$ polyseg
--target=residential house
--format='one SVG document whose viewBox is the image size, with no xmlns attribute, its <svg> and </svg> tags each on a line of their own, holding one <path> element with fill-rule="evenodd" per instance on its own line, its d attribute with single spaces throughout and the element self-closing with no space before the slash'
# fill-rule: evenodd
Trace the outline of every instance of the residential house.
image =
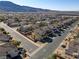
<svg viewBox="0 0 79 59">
<path fill-rule="evenodd" d="M 40 29 L 37 29 L 33 31 L 31 36 L 33 41 L 38 41 L 43 38 L 43 36 L 45 32 Z"/>
<path fill-rule="evenodd" d="M 15 27 L 20 26 L 20 23 L 16 21 L 14 20 L 16 19 L 9 19 L 5 21 L 6 24 L 12 27 Z"/>
<path fill-rule="evenodd" d="M 45 37 L 46 37 L 47 33 L 45 32 L 49 30 L 50 29 L 46 26 L 47 27 L 40 28 L 33 31 L 32 36 L 33 39 L 31 40 L 35 40 L 39 41 Z"/>
<path fill-rule="evenodd" d="M 25 35 L 30 34 L 31 34 L 31 33 L 33 29 L 34 28 L 29 25 L 24 25 L 23 27 L 23 25 L 19 27 L 18 30 L 19 32 Z"/>
<path fill-rule="evenodd" d="M 66 50 L 66 54 L 69 56 L 73 57 L 74 56 L 76 58 L 78 58 L 79 54 L 79 38 L 78 40 L 74 40 L 76 41 L 70 43 L 68 49 Z"/>
<path fill-rule="evenodd" d="M 0 33 L 0 41 L 7 42 L 8 42 L 13 39 L 12 38 L 10 35 L 5 35 L 7 34 Z"/>
<path fill-rule="evenodd" d="M 25 21 L 23 21 L 19 23 L 21 24 L 19 25 L 25 25 L 29 24 Z"/>
<path fill-rule="evenodd" d="M 18 50 L 15 46 L 10 43 L 6 43 L 2 45 L 0 45 L 0 59 L 3 59 L 1 58 L 6 59 L 10 59 L 14 58 L 19 55 L 19 51 Z"/>
</svg>

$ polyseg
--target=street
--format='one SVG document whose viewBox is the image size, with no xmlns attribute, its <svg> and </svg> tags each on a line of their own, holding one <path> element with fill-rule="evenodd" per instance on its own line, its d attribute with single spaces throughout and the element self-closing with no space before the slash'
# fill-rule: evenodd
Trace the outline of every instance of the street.
<svg viewBox="0 0 79 59">
<path fill-rule="evenodd" d="M 55 38 L 53 42 L 48 44 L 41 49 L 36 53 L 31 56 L 30 59 L 47 59 L 47 57 L 53 53 L 60 44 L 64 39 L 66 37 L 70 30 L 71 29 L 73 29 L 76 25 L 78 22 L 78 21 L 74 23 L 70 28 L 70 29 L 66 30 L 66 32 L 61 35 L 63 36 L 57 37 Z"/>
<path fill-rule="evenodd" d="M 62 35 L 63 36 L 59 36 L 55 38 L 54 38 L 52 43 L 49 43 L 44 46 L 40 48 L 37 47 L 39 46 L 34 45 L 34 44 L 27 40 L 27 38 L 25 38 L 17 33 L 16 31 L 12 30 L 12 28 L 11 28 L 5 24 L 4 23 L 0 23 L 0 27 L 4 28 L 7 32 L 10 32 L 11 36 L 18 40 L 19 41 L 21 41 L 21 46 L 25 49 L 29 51 L 30 55 L 30 59 L 46 59 L 49 55 L 53 53 L 60 44 L 68 34 L 70 31 L 70 30 L 74 28 L 78 22 L 78 21 L 73 24 L 72 25 L 69 30 L 68 28 Z"/>
<path fill-rule="evenodd" d="M 38 46 L 34 45 L 34 44 L 27 40 L 27 38 L 25 38 L 17 33 L 18 32 L 13 31 L 10 27 L 3 23 L 0 23 L 0 27 L 4 28 L 7 32 L 11 33 L 10 34 L 15 40 L 20 41 L 21 41 L 21 45 L 24 49 L 28 50 L 30 54 L 38 48 Z"/>
</svg>

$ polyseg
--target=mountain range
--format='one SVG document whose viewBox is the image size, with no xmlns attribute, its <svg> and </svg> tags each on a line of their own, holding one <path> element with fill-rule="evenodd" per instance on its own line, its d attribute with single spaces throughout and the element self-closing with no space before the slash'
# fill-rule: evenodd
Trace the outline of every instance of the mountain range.
<svg viewBox="0 0 79 59">
<path fill-rule="evenodd" d="M 37 8 L 26 6 L 24 6 L 18 5 L 12 2 L 8 1 L 0 1 L 0 12 L 25 12 L 23 13 L 28 12 L 51 12 L 55 14 L 68 14 L 75 15 L 79 15 L 79 11 L 63 11 L 51 10 L 45 9 Z"/>
<path fill-rule="evenodd" d="M 52 10 L 43 9 L 39 8 L 35 8 L 27 6 L 21 6 L 9 1 L 0 1 L 0 11 L 13 12 L 47 12 Z"/>
</svg>

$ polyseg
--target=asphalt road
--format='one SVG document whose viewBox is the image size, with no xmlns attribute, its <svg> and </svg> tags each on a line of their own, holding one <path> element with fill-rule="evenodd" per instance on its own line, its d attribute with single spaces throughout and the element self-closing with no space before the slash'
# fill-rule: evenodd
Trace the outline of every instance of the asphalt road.
<svg viewBox="0 0 79 59">
<path fill-rule="evenodd" d="M 61 35 L 63 36 L 57 37 L 55 38 L 53 42 L 48 44 L 41 49 L 36 53 L 31 56 L 30 59 L 47 59 L 47 57 L 53 53 L 60 44 L 68 34 L 70 30 L 71 29 L 73 29 L 76 25 L 78 22 L 78 21 L 74 23 L 70 28 L 70 29 L 66 30 L 66 32 Z"/>
<path fill-rule="evenodd" d="M 9 32 L 12 37 L 15 37 L 13 38 L 19 41 L 21 41 L 21 45 L 24 49 L 28 50 L 30 54 L 35 51 L 38 47 L 32 43 L 22 36 L 18 34 L 18 33 L 14 31 L 8 26 L 2 22 L 1 24 L 0 22 L 0 27 L 4 28 L 7 32 Z"/>
</svg>

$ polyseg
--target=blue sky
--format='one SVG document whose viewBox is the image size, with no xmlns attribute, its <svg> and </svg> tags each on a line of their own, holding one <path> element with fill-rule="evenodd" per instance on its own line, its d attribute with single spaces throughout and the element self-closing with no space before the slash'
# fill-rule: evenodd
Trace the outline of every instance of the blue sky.
<svg viewBox="0 0 79 59">
<path fill-rule="evenodd" d="M 79 0 L 0 0 L 1 1 L 10 1 L 20 5 L 22 5 L 34 7 L 47 9 L 56 10 L 69 11 L 79 11 Z"/>
</svg>

